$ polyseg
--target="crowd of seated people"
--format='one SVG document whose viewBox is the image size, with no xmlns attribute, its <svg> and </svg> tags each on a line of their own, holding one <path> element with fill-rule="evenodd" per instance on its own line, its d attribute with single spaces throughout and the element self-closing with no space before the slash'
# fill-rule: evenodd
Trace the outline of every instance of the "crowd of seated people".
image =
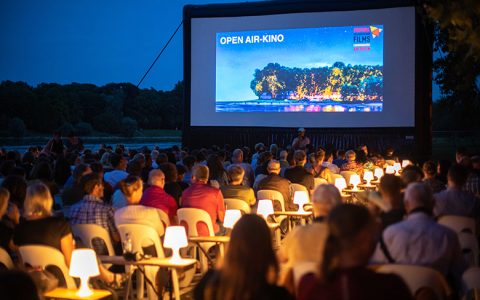
<svg viewBox="0 0 480 300">
<path fill-rule="evenodd" d="M 420 167 L 413 165 L 405 167 L 401 175 L 385 174 L 378 183 L 378 194 L 369 196 L 369 206 L 346 204 L 334 184 L 334 175 L 348 170 L 362 175 L 366 169 L 372 170 L 400 160 L 390 146 L 384 154 L 370 152 L 366 145 L 344 150 L 270 146 L 258 143 L 251 154 L 249 147 L 232 149 L 228 144 L 222 149 L 214 145 L 209 149 L 181 149 L 175 146 L 170 149 L 127 149 L 121 145 L 114 147 L 103 145 L 95 151 L 81 147 L 62 147 L 56 135 L 44 149 L 33 147 L 23 154 L 14 151 L 0 152 L 0 247 L 5 248 L 14 258 L 18 258 L 18 246 L 34 243 L 51 246 L 63 252 L 67 265 L 74 247 L 71 226 L 77 224 L 96 224 L 108 231 L 118 255 L 122 251 L 118 226 L 122 224 L 142 224 L 152 227 L 160 237 L 164 236 L 166 223 L 159 211 L 166 215 L 170 225 L 178 225 L 177 212 L 178 208 L 200 208 L 210 215 L 214 235 L 224 235 L 228 231 L 222 226 L 226 211 L 225 198 L 235 198 L 243 201 L 255 211 L 258 190 L 275 190 L 283 196 L 285 210 L 296 211 L 291 187 L 293 183 L 302 185 L 310 193 L 314 218 L 312 224 L 296 227 L 286 234 L 278 249 L 273 249 L 270 231 L 261 217 L 245 215 L 232 231 L 230 244 L 222 264 L 208 273 L 198 286 L 195 295 L 198 299 L 382 299 L 409 299 L 414 296 L 398 276 L 377 274 L 367 265 L 394 263 L 427 266 L 437 270 L 449 280 L 457 295 L 461 294 L 461 275 L 466 269 L 457 235 L 435 221 L 446 214 L 480 219 L 479 187 L 480 165 L 478 158 L 459 148 L 454 163 L 427 161 Z M 304 262 L 314 263 L 316 268 L 298 282 L 293 281 L 293 269 Z M 108 283 L 117 283 L 117 278 L 107 270 L 102 269 L 100 278 Z M 211 235 L 206 224 L 198 224 L 199 235 Z M 315 178 L 323 178 L 328 184 L 315 186 Z M 283 210 L 278 202 L 274 201 L 274 210 Z"/>
</svg>

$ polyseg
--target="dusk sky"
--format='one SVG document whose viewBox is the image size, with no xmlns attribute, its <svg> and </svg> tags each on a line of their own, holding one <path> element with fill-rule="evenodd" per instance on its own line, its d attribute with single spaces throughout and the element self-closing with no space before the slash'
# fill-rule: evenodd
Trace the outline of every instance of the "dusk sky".
<svg viewBox="0 0 480 300">
<path fill-rule="evenodd" d="M 239 2 L 246 1 L 218 0 L 155 0 L 132 1 L 96 0 L 74 1 L 48 0 L 41 1 L 29 0 L 0 1 L 0 35 L 2 39 L 0 50 L 0 80 L 24 81 L 33 86 L 43 82 L 54 82 L 64 84 L 74 82 L 101 85 L 112 82 L 130 82 L 136 85 L 180 22 L 182 17 L 182 9 L 185 4 L 197 4 Z M 183 59 L 182 54 L 183 32 L 181 29 L 142 84 L 141 88 L 151 88 L 169 90 L 173 88 L 176 82 L 183 79 Z"/>
</svg>

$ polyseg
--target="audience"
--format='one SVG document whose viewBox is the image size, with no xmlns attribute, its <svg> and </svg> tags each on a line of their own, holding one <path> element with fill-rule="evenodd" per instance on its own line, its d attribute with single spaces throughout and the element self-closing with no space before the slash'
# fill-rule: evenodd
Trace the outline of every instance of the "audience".
<svg viewBox="0 0 480 300">
<path fill-rule="evenodd" d="M 364 174 L 363 173 L 363 166 L 362 164 L 357 162 L 356 160 L 357 156 L 354 150 L 348 150 L 345 154 L 346 158 L 346 162 L 340 166 L 340 170 L 343 171 L 350 171 L 355 172 L 360 175 Z"/>
<path fill-rule="evenodd" d="M 277 191 L 281 193 L 283 197 L 285 205 L 285 210 L 297 210 L 296 205 L 293 204 L 293 199 L 291 199 L 290 188 L 290 181 L 284 178 L 279 175 L 280 171 L 280 163 L 275 160 L 271 160 L 268 165 L 267 170 L 269 175 L 259 181 L 256 191 L 263 190 L 273 190 Z M 281 211 L 282 209 L 280 204 L 278 201 L 274 201 L 274 211 Z"/>
<path fill-rule="evenodd" d="M 308 191 L 313 191 L 314 187 L 314 176 L 305 170 L 304 166 L 306 162 L 306 156 L 305 151 L 301 150 L 296 150 L 294 154 L 295 166 L 289 169 L 286 169 L 285 172 L 284 177 L 290 181 L 291 183 L 295 183 L 300 184 L 306 187 Z"/>
<path fill-rule="evenodd" d="M 197 208 L 205 210 L 210 215 L 215 235 L 222 235 L 226 232 L 222 225 L 225 213 L 225 206 L 222 194 L 220 190 L 208 185 L 209 171 L 208 167 L 201 165 L 196 165 L 192 171 L 192 185 L 183 192 L 182 197 L 182 207 L 189 208 Z M 199 223 L 197 226 L 197 230 L 200 236 L 208 236 L 209 234 L 208 229 L 204 223 Z"/>
<path fill-rule="evenodd" d="M 177 167 L 172 163 L 168 162 L 166 163 L 162 163 L 158 168 L 163 172 L 164 176 L 165 183 L 163 188 L 167 194 L 173 197 L 178 207 L 180 204 L 181 196 L 184 189 L 181 184 L 178 180 L 178 176 Z M 150 177 L 150 172 L 149 175 Z"/>
<path fill-rule="evenodd" d="M 437 173 L 437 168 L 436 164 L 432 161 L 428 161 L 423 164 L 423 165 L 422 169 L 425 176 L 423 180 L 424 183 L 429 186 L 434 194 L 439 192 L 445 189 L 445 184 L 441 182 L 438 178 Z"/>
<path fill-rule="evenodd" d="M 375 249 L 377 225 L 366 208 L 351 204 L 343 204 L 333 208 L 328 217 L 329 234 L 326 243 L 323 258 L 318 276 L 311 273 L 304 276 L 299 283 L 297 300 L 312 299 L 376 299 L 380 300 L 387 299 L 412 299 L 409 290 L 403 281 L 397 275 L 376 273 L 366 267 L 370 257 Z"/>
<path fill-rule="evenodd" d="M 177 214 L 178 205 L 174 198 L 165 191 L 164 188 L 166 184 L 165 181 L 166 181 L 164 173 L 160 169 L 150 171 L 149 175 L 148 180 L 149 187 L 144 191 L 143 196 L 141 196 L 140 204 L 148 207 L 152 207 L 161 210 L 167 214 L 169 218 L 170 224 L 176 224 L 177 222 L 176 214 Z"/>
<path fill-rule="evenodd" d="M 128 176 L 128 173 L 126 172 L 127 166 L 127 159 L 123 157 L 119 154 L 115 153 L 111 154 L 109 158 L 111 166 L 113 167 L 113 170 L 105 173 L 104 178 L 105 181 L 111 186 L 115 189 L 117 188 L 117 184 Z"/>
<path fill-rule="evenodd" d="M 255 180 L 254 174 L 254 170 L 250 164 L 242 162 L 244 161 L 244 155 L 242 150 L 240 149 L 235 149 L 232 154 L 232 164 L 238 165 L 243 168 L 245 174 L 243 178 L 243 185 L 251 187 L 253 186 L 254 178 Z"/>
<path fill-rule="evenodd" d="M 379 186 L 379 192 L 381 197 L 382 205 L 378 205 L 381 209 L 379 216 L 381 221 L 382 229 L 383 229 L 395 223 L 402 221 L 405 215 L 405 210 L 403 202 L 403 194 L 401 193 L 402 187 L 402 182 L 400 178 L 392 174 L 386 174 L 381 178 Z"/>
<path fill-rule="evenodd" d="M 243 168 L 239 165 L 234 164 L 228 167 L 227 172 L 229 179 L 229 184 L 221 187 L 221 191 L 224 198 L 232 198 L 241 200 L 245 201 L 248 205 L 253 206 L 256 202 L 256 198 L 253 189 L 246 185 L 242 185 L 244 177 L 245 172 Z"/>
<path fill-rule="evenodd" d="M 318 150 L 318 151 L 309 155 L 309 159 L 310 161 L 309 163 L 305 165 L 305 169 L 316 178 L 322 178 L 326 180 L 330 183 L 334 183 L 333 180 L 332 173 L 328 167 L 323 165 L 325 157 L 325 151 L 321 149 Z"/>
<path fill-rule="evenodd" d="M 232 231 L 229 246 L 226 252 L 223 264 L 220 269 L 208 271 L 196 288 L 194 294 L 195 299 L 200 300 L 218 300 L 253 299 L 277 300 L 292 299 L 294 298 L 284 289 L 275 285 L 277 280 L 279 267 L 272 246 L 272 242 L 270 230 L 264 220 L 260 216 L 249 214 L 243 216 L 237 223 Z"/>
</svg>

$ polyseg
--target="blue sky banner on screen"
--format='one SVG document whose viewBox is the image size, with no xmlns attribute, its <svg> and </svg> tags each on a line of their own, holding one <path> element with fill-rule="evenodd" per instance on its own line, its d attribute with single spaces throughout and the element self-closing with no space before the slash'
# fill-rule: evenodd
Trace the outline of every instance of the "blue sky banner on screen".
<svg viewBox="0 0 480 300">
<path fill-rule="evenodd" d="M 384 29 L 383 25 L 369 24 L 368 25 L 274 30 L 227 32 L 216 32 L 216 112 L 381 112 L 383 108 L 383 69 Z"/>
</svg>

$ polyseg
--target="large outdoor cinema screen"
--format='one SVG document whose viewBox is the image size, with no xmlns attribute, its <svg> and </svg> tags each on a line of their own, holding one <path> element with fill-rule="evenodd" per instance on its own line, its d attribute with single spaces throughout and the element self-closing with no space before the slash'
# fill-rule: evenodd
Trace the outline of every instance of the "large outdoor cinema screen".
<svg viewBox="0 0 480 300">
<path fill-rule="evenodd" d="M 413 127 L 415 116 L 415 11 L 413 7 L 390 8 L 348 11 L 337 11 L 227 17 L 195 17 L 191 18 L 190 115 L 190 126 L 311 127 L 316 128 L 381 127 Z"/>
</svg>

